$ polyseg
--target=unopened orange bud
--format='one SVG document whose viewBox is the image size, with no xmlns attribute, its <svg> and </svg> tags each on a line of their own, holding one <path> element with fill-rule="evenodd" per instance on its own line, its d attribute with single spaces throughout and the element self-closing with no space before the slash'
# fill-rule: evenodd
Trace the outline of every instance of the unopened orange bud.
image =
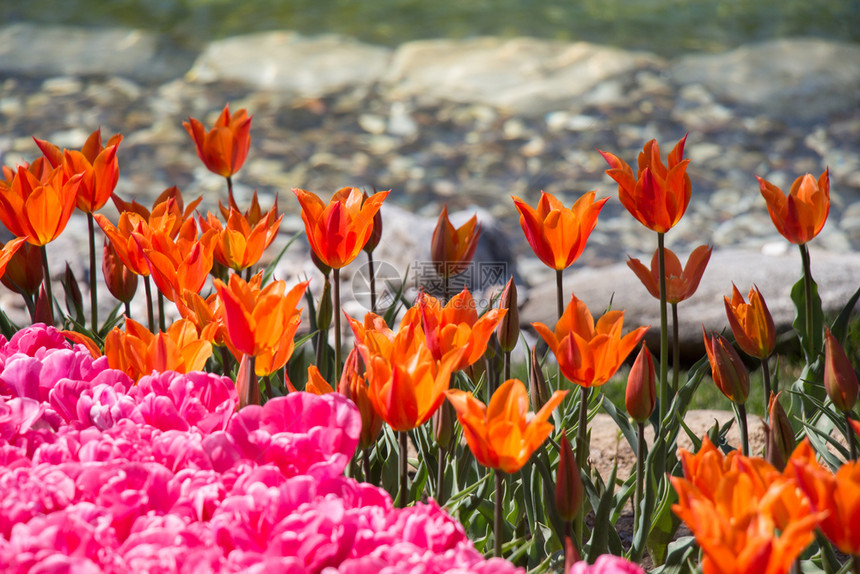
<svg viewBox="0 0 860 574">
<path fill-rule="evenodd" d="M 631 417 L 638 422 L 642 423 L 648 420 L 656 405 L 656 374 L 651 353 L 643 343 L 628 376 L 625 403 L 626 408 Z"/>
<path fill-rule="evenodd" d="M 774 350 L 776 341 L 775 325 L 764 299 L 757 287 L 750 288 L 748 299 L 748 303 L 744 301 L 743 297 L 734 284 L 732 298 L 724 297 L 726 312 L 732 332 L 738 345 L 747 355 L 761 359 L 767 359 Z"/>
<path fill-rule="evenodd" d="M 473 258 L 479 237 L 481 229 L 477 222 L 477 216 L 473 216 L 461 227 L 455 228 L 449 220 L 447 206 L 444 206 L 433 233 L 431 241 L 431 256 L 435 267 L 438 274 L 444 277 L 454 276 L 464 271 Z"/>
<path fill-rule="evenodd" d="M 70 314 L 75 316 L 76 321 L 83 322 L 83 298 L 77 281 L 68 263 L 67 262 L 62 282 L 64 289 L 65 301 L 66 307 Z"/>
<path fill-rule="evenodd" d="M 327 332 L 331 324 L 333 315 L 333 306 L 330 280 L 326 274 L 323 290 L 317 310 L 317 326 L 320 331 Z"/>
<path fill-rule="evenodd" d="M 102 269 L 103 271 L 105 282 L 111 294 L 119 301 L 125 303 L 130 303 L 134 296 L 138 285 L 138 275 L 132 272 L 125 266 L 114 248 L 108 239 L 105 239 L 103 251 Z"/>
<path fill-rule="evenodd" d="M 749 377 L 748 372 L 737 352 L 728 340 L 718 334 L 714 333 L 708 338 L 703 326 L 703 336 L 707 354 L 711 367 L 713 380 L 721 392 L 729 399 L 737 404 L 745 404 L 749 394 Z"/>
<path fill-rule="evenodd" d="M 788 459 L 796 446 L 795 435 L 785 411 L 779 401 L 779 394 L 770 396 L 768 410 L 769 423 L 765 427 L 766 437 L 765 454 L 766 460 L 780 471 L 784 470 Z"/>
<path fill-rule="evenodd" d="M 28 242 L 24 242 L 9 260 L 1 280 L 3 284 L 9 289 L 25 296 L 34 296 L 38 294 L 43 280 L 43 268 L 41 248 Z"/>
<path fill-rule="evenodd" d="M 363 248 L 364 251 L 368 253 L 372 253 L 378 245 L 381 239 L 383 225 L 381 213 L 381 209 L 373 216 L 373 230 Z M 362 203 L 368 199 L 367 193 L 363 192 L 362 195 L 363 196 Z"/>
<path fill-rule="evenodd" d="M 555 501 L 559 516 L 565 521 L 572 521 L 577 515 L 582 504 L 584 492 L 580 471 L 565 432 L 563 431 L 561 437 L 559 462 L 558 462 L 555 492 Z"/>
<path fill-rule="evenodd" d="M 50 326 L 54 325 L 52 302 L 48 297 L 43 284 L 40 290 L 39 295 L 36 301 L 34 315 L 33 319 L 34 323 L 43 323 Z"/>
<path fill-rule="evenodd" d="M 825 359 L 824 382 L 825 389 L 835 408 L 844 413 L 852 410 L 858 399 L 858 378 L 842 347 L 829 329 L 825 328 Z"/>
<path fill-rule="evenodd" d="M 433 416 L 433 429 L 437 444 L 442 448 L 449 449 L 451 445 L 453 437 L 454 426 L 453 422 L 454 418 L 454 414 L 453 406 L 445 400 Z"/>
<path fill-rule="evenodd" d="M 499 344 L 503 351 L 510 352 L 515 348 L 518 341 L 520 331 L 517 298 L 517 289 L 512 276 L 505 287 L 501 295 L 499 302 L 499 308 L 507 311 L 500 321 L 496 331 Z"/>
</svg>

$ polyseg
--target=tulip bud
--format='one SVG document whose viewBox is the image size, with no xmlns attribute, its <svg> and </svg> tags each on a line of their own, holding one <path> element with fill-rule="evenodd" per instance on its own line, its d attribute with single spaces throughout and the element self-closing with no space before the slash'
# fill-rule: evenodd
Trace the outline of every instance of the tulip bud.
<svg viewBox="0 0 860 574">
<path fill-rule="evenodd" d="M 7 264 L 6 269 L 0 280 L 7 288 L 24 296 L 32 297 L 38 294 L 43 280 L 43 265 L 41 247 L 25 242 L 11 258 Z"/>
<path fill-rule="evenodd" d="M 47 295 L 43 285 L 40 289 L 39 295 L 36 301 L 33 319 L 33 323 L 43 323 L 50 326 L 54 325 L 52 302 Z"/>
<path fill-rule="evenodd" d="M 510 352 L 515 348 L 518 341 L 520 328 L 517 301 L 517 289 L 512 276 L 505 287 L 501 295 L 499 302 L 499 308 L 507 311 L 501 320 L 497 328 L 497 335 L 499 343 L 503 351 Z"/>
<path fill-rule="evenodd" d="M 709 339 L 703 327 L 703 334 L 706 350 L 711 367 L 713 380 L 721 392 L 729 399 L 737 404 L 744 404 L 749 394 L 749 377 L 748 372 L 737 352 L 728 340 L 714 332 Z"/>
<path fill-rule="evenodd" d="M 373 229 L 368 239 L 363 248 L 364 251 L 368 253 L 372 253 L 378 245 L 381 239 L 383 226 L 381 213 L 381 209 L 375 213 L 373 220 Z M 363 192 L 362 197 L 362 203 L 368 199 L 367 193 Z"/>
<path fill-rule="evenodd" d="M 571 574 L 575 564 L 581 560 L 581 558 L 570 536 L 565 536 L 565 561 L 564 570 L 565 574 Z"/>
<path fill-rule="evenodd" d="M 347 357 L 338 386 L 338 391 L 355 403 L 359 410 L 362 420 L 362 428 L 359 439 L 359 448 L 366 449 L 375 443 L 382 429 L 383 420 L 374 409 L 368 393 L 368 386 L 364 376 L 358 372 L 359 354 L 358 349 L 354 348 Z"/>
<path fill-rule="evenodd" d="M 106 285 L 111 294 L 118 300 L 123 303 L 130 303 L 134 296 L 138 285 L 138 276 L 127 268 L 122 262 L 113 246 L 109 240 L 105 239 L 103 250 L 103 255 L 102 268 Z"/>
<path fill-rule="evenodd" d="M 836 409 L 844 413 L 853 409 L 858 399 L 858 378 L 842 347 L 832 334 L 829 329 L 825 328 L 825 356 L 824 385 L 828 396 Z"/>
<path fill-rule="evenodd" d="M 765 425 L 766 438 L 765 453 L 765 459 L 778 470 L 783 471 L 790 456 L 796 445 L 795 436 L 785 411 L 779 401 L 779 394 L 775 395 L 772 394 L 769 400 L 768 412 L 769 424 Z"/>
<path fill-rule="evenodd" d="M 453 422 L 454 418 L 453 406 L 446 400 L 434 414 L 432 419 L 433 423 L 433 431 L 437 443 L 441 448 L 450 449 L 453 437 L 454 426 Z"/>
<path fill-rule="evenodd" d="M 83 298 L 77 281 L 68 263 L 66 265 L 64 276 L 61 282 L 64 288 L 65 303 L 70 315 L 74 315 L 75 319 L 80 323 L 84 323 L 83 304 Z"/>
<path fill-rule="evenodd" d="M 565 521 L 570 522 L 576 517 L 582 504 L 584 492 L 580 471 L 565 432 L 563 431 L 561 436 L 559 458 L 557 470 L 555 493 L 555 501 L 559 516 Z"/>
<path fill-rule="evenodd" d="M 628 377 L 625 401 L 626 408 L 631 417 L 638 422 L 642 423 L 648 420 L 656 404 L 656 374 L 651 353 L 643 342 L 639 354 L 635 360 Z"/>
<path fill-rule="evenodd" d="M 468 222 L 459 228 L 455 228 L 451 223 L 448 216 L 447 206 L 444 206 L 436 225 L 431 240 L 431 256 L 437 273 L 444 277 L 450 277 L 463 272 L 471 261 L 474 255 L 480 233 L 480 228 L 477 224 L 477 217 L 473 216 Z"/>
<path fill-rule="evenodd" d="M 548 400 L 549 394 L 546 381 L 538 359 L 536 350 L 532 350 L 530 361 L 529 382 L 529 392 L 532 410 L 537 413 Z"/>
<path fill-rule="evenodd" d="M 317 326 L 319 330 L 324 332 L 328 331 L 332 321 L 333 313 L 333 305 L 331 291 L 331 285 L 327 274 L 326 276 L 323 289 L 317 311 Z"/>
</svg>

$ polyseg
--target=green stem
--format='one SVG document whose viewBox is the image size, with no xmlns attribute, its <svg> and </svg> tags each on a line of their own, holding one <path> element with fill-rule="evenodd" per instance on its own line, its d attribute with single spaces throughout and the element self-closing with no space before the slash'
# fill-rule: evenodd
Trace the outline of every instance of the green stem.
<svg viewBox="0 0 860 574">
<path fill-rule="evenodd" d="M 860 555 L 856 554 L 854 555 L 853 555 L 851 559 L 852 563 L 852 570 L 853 574 L 860 574 Z"/>
<path fill-rule="evenodd" d="M 590 388 L 582 386 L 580 393 L 580 405 L 578 417 L 578 422 L 576 438 L 576 454 L 575 456 L 578 468 L 587 472 L 586 466 L 588 461 L 587 422 L 589 392 Z M 574 542 L 577 548 L 582 548 L 584 532 L 584 521 L 585 505 L 582 504 L 577 514 L 575 528 L 575 537 Z"/>
<path fill-rule="evenodd" d="M 223 373 L 222 374 L 227 377 L 231 377 L 232 366 L 231 357 L 225 344 L 219 347 L 221 357 Z"/>
<path fill-rule="evenodd" d="M 161 332 L 167 332 L 164 306 L 164 296 L 160 290 L 157 295 L 159 314 L 159 324 Z"/>
<path fill-rule="evenodd" d="M 564 306 L 563 283 L 563 270 L 556 270 L 557 303 L 557 308 L 558 318 L 560 319 L 564 312 Z"/>
<path fill-rule="evenodd" d="M 371 484 L 371 464 L 369 450 L 367 447 L 362 450 L 362 459 L 363 465 L 364 481 Z"/>
<path fill-rule="evenodd" d="M 658 233 L 658 267 L 660 294 L 660 318 L 661 322 L 660 345 L 660 385 L 658 393 L 659 397 L 659 417 L 661 428 L 668 409 L 668 320 L 666 292 L 665 264 L 664 241 L 664 233 Z M 662 474 L 662 467 L 660 471 Z"/>
<path fill-rule="evenodd" d="M 634 528 L 639 525 L 642 500 L 644 493 L 644 480 L 646 452 L 645 431 L 645 423 L 638 421 L 637 428 L 638 432 L 636 470 L 636 475 L 634 517 Z"/>
<path fill-rule="evenodd" d="M 130 312 L 130 302 L 126 301 L 125 303 L 124 301 L 124 308 L 126 317 L 130 317 L 131 313 Z"/>
<path fill-rule="evenodd" d="M 672 385 L 673 393 L 677 394 L 679 386 L 680 356 L 680 342 L 679 333 L 678 308 L 678 303 L 672 303 L 671 306 L 672 310 L 673 330 L 673 354 L 672 377 Z"/>
<path fill-rule="evenodd" d="M 398 501 L 400 509 L 406 507 L 408 495 L 407 482 L 408 474 L 407 476 L 408 437 L 406 431 L 398 431 L 400 456 L 399 463 L 399 494 Z"/>
<path fill-rule="evenodd" d="M 494 528 L 495 556 L 501 558 L 503 554 L 503 508 L 503 491 L 504 477 L 501 469 L 495 469 L 495 489 L 494 512 Z"/>
<path fill-rule="evenodd" d="M 144 283 L 147 306 L 147 311 L 148 327 L 151 332 L 155 333 L 155 324 L 153 303 L 152 298 L 150 276 L 146 275 L 144 278 Z"/>
<path fill-rule="evenodd" d="M 46 246 L 44 245 L 40 245 L 43 267 L 44 281 L 46 296 L 48 300 L 52 327 L 54 322 L 53 317 L 54 301 L 50 274 Z"/>
<path fill-rule="evenodd" d="M 768 408 L 771 395 L 776 391 L 771 389 L 771 380 L 768 365 L 768 359 L 764 357 L 761 361 L 761 368 L 763 376 L 764 394 L 764 415 L 766 420 L 769 415 Z"/>
<path fill-rule="evenodd" d="M 800 244 L 799 247 L 801 253 L 803 268 L 805 308 L 806 340 L 807 346 L 806 350 L 808 362 L 812 361 L 815 353 L 814 344 L 815 339 L 813 333 L 814 329 L 813 312 L 813 280 L 811 272 L 811 265 L 809 251 L 806 244 Z"/>
<path fill-rule="evenodd" d="M 504 351 L 504 377 L 503 382 L 509 380 L 511 377 L 511 351 Z"/>
<path fill-rule="evenodd" d="M 748 428 L 745 404 L 739 403 L 737 406 L 737 418 L 739 426 L 741 444 L 742 448 L 742 454 L 745 456 L 749 456 L 749 447 Z"/>
<path fill-rule="evenodd" d="M 264 384 L 266 392 L 266 401 L 270 400 L 273 396 L 271 381 L 271 374 L 264 376 Z M 261 400 L 261 404 L 264 404 L 266 402 Z"/>
<path fill-rule="evenodd" d="M 439 505 L 444 505 L 445 501 L 444 490 L 444 485 L 445 467 L 447 463 L 447 449 L 441 446 L 440 445 L 438 460 L 436 490 L 436 500 Z"/>
<path fill-rule="evenodd" d="M 341 357 L 341 312 L 340 289 L 340 280 L 339 269 L 333 269 L 334 313 L 335 345 L 335 373 L 334 380 L 339 380 L 342 368 Z"/>
<path fill-rule="evenodd" d="M 91 307 L 91 322 L 93 334 L 98 332 L 98 299 L 97 290 L 96 267 L 95 242 L 94 219 L 92 213 L 88 212 L 87 217 L 89 240 L 89 262 L 90 264 L 89 275 Z"/>
<path fill-rule="evenodd" d="M 237 207 L 233 194 L 233 185 L 231 176 L 226 176 L 227 185 L 228 189 L 228 203 L 230 207 Z"/>
<path fill-rule="evenodd" d="M 856 439 L 854 431 L 852 427 L 849 412 L 845 412 L 846 432 L 846 439 L 849 449 L 849 454 L 851 461 L 855 461 L 858 457 Z"/>
<path fill-rule="evenodd" d="M 372 252 L 367 252 L 368 267 L 369 275 L 369 283 L 371 307 L 371 311 L 375 314 L 377 314 L 377 298 L 375 282 L 375 273 L 374 262 Z"/>
</svg>

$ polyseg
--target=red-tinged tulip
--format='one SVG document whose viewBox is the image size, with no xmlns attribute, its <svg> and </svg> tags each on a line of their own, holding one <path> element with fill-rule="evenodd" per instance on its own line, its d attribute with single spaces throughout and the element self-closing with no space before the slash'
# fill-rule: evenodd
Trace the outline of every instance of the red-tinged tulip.
<svg viewBox="0 0 860 574">
<path fill-rule="evenodd" d="M 363 249 L 368 254 L 372 253 L 378 245 L 381 239 L 383 228 L 381 209 L 374 215 L 373 222 L 373 229 Z M 367 192 L 362 192 L 364 202 L 368 199 Z"/>
<path fill-rule="evenodd" d="M 192 322 L 196 327 L 201 339 L 206 339 L 218 346 L 226 345 L 226 330 L 223 317 L 223 306 L 216 292 L 205 299 L 196 292 L 186 289 L 175 302 L 181 317 Z"/>
<path fill-rule="evenodd" d="M 152 277 L 157 287 L 164 297 L 173 302 L 187 289 L 196 292 L 201 290 L 213 266 L 216 232 L 210 229 L 198 237 L 194 220 L 190 219 L 184 223 L 175 241 L 166 233 L 155 231 L 148 237 L 140 236 L 134 232 L 133 237 L 141 243 L 150 242 L 143 250 Z"/>
<path fill-rule="evenodd" d="M 733 283 L 733 291 L 732 298 L 724 297 L 726 312 L 732 332 L 739 347 L 748 355 L 761 359 L 767 359 L 772 353 L 775 347 L 776 335 L 774 322 L 764 299 L 756 286 L 750 289 L 748 297 L 749 303 L 745 302 L 737 287 Z"/>
<path fill-rule="evenodd" d="M 110 241 L 118 256 L 126 267 L 135 274 L 145 276 L 150 276 L 149 265 L 143 250 L 151 245 L 150 239 L 152 232 L 147 222 L 135 212 L 125 211 L 120 216 L 118 225 L 114 226 L 103 214 L 94 214 L 94 218 Z"/>
<path fill-rule="evenodd" d="M 231 208 L 225 227 L 210 211 L 205 219 L 201 217 L 200 222 L 201 231 L 205 233 L 211 228 L 217 232 L 216 238 L 214 256 L 216 260 L 226 267 L 236 271 L 240 271 L 256 264 L 260 259 L 264 251 L 276 238 L 283 215 L 278 218 L 276 206 L 271 209 L 265 218 L 252 226 L 243 214 L 236 210 Z"/>
<path fill-rule="evenodd" d="M 810 173 L 796 179 L 792 185 L 788 194 L 784 194 L 781 189 L 762 178 L 757 177 L 762 195 L 765 198 L 770 216 L 777 230 L 789 241 L 796 244 L 804 244 L 814 238 L 822 230 L 829 213 L 830 205 L 829 188 L 830 190 L 829 170 L 825 170 L 817 181 Z"/>
<path fill-rule="evenodd" d="M 856 403 L 860 389 L 856 372 L 847 357 L 843 348 L 832 334 L 829 329 L 825 327 L 825 356 L 824 385 L 828 396 L 836 409 L 844 413 L 851 411 Z"/>
<path fill-rule="evenodd" d="M 111 197 L 117 209 L 120 214 L 129 211 L 137 214 L 154 229 L 161 230 L 169 234 L 172 238 L 176 237 L 183 223 L 193 216 L 195 210 L 202 200 L 201 196 L 186 206 L 180 190 L 175 185 L 164 190 L 154 201 L 150 210 L 134 201 L 126 202 L 113 193 Z"/>
<path fill-rule="evenodd" d="M 88 138 L 80 151 L 72 150 L 61 151 L 58 147 L 46 141 L 34 138 L 38 146 L 53 167 L 62 165 L 68 178 L 78 173 L 82 174 L 82 181 L 77 196 L 76 205 L 84 213 L 93 213 L 103 207 L 110 198 L 117 183 L 119 175 L 118 163 L 116 157 L 118 146 L 123 139 L 123 135 L 117 134 L 108 139 L 107 145 L 102 145 L 100 129 L 96 129 Z"/>
<path fill-rule="evenodd" d="M 480 235 L 481 229 L 477 222 L 477 216 L 473 216 L 463 225 L 458 228 L 453 226 L 449 218 L 446 204 L 439 217 L 431 239 L 431 255 L 436 271 L 440 276 L 449 277 L 462 273 L 468 266 L 474 255 Z"/>
<path fill-rule="evenodd" d="M 19 166 L 16 175 L 9 186 L 0 185 L 0 220 L 17 237 L 26 237 L 28 242 L 37 246 L 43 246 L 57 238 L 65 228 L 74 209 L 76 197 L 82 176 L 78 174 L 68 178 L 60 166 L 45 174 L 41 180 L 25 168 Z"/>
<path fill-rule="evenodd" d="M 152 333 L 143 326 L 127 317 L 125 332 L 116 327 L 106 336 L 104 353 L 110 367 L 121 370 L 136 380 L 155 371 L 161 372 L 170 370 L 182 373 L 201 370 L 212 353 L 211 342 L 200 338 L 194 325 L 189 321 L 181 319 L 173 323 L 166 332 Z"/>
<path fill-rule="evenodd" d="M 691 195 L 691 182 L 686 172 L 689 160 L 682 159 L 686 135 L 675 146 L 667 158 L 668 165 L 663 164 L 660 157 L 660 152 L 656 139 L 646 143 L 638 159 L 638 170 L 635 175 L 628 164 L 611 153 L 599 151 L 610 166 L 606 173 L 619 184 L 619 199 L 626 209 L 641 223 L 647 228 L 659 233 L 665 233 L 680 221 L 688 206 Z"/>
<path fill-rule="evenodd" d="M 302 217 L 311 248 L 323 263 L 334 269 L 339 269 L 352 262 L 365 245 L 373 231 L 373 220 L 389 191 L 375 193 L 365 201 L 362 197 L 362 192 L 356 188 L 345 187 L 335 193 L 328 205 L 324 204 L 320 198 L 313 193 L 300 189 L 293 189 L 302 207 Z"/>
<path fill-rule="evenodd" d="M 671 304 L 678 303 L 691 297 L 697 289 L 712 252 L 712 248 L 706 245 L 698 247 L 690 254 L 686 266 L 682 268 L 680 261 L 676 254 L 668 249 L 664 249 L 665 261 L 666 288 L 667 302 Z M 660 300 L 659 273 L 659 264 L 658 251 L 656 249 L 649 269 L 637 259 L 629 258 L 627 264 L 634 272 L 653 297 Z"/>
<path fill-rule="evenodd" d="M 359 355 L 358 349 L 354 348 L 347 357 L 338 387 L 339 392 L 354 402 L 358 408 L 362 419 L 362 429 L 359 439 L 359 446 L 363 449 L 371 447 L 376 441 L 382 429 L 383 420 L 374 409 L 369 393 L 369 387 L 365 376 L 358 371 Z"/>
<path fill-rule="evenodd" d="M 230 177 L 240 170 L 246 159 L 250 146 L 250 127 L 252 116 L 248 116 L 246 109 L 242 109 L 231 115 L 228 103 L 217 120 L 213 128 L 207 132 L 202 123 L 194 118 L 190 118 L 182 124 L 193 140 L 199 157 L 206 167 L 214 173 L 226 177 Z"/>
<path fill-rule="evenodd" d="M 36 300 L 33 316 L 33 323 L 43 323 L 47 325 L 53 325 L 53 303 L 51 299 L 47 294 L 43 283 L 40 287 L 39 294 Z"/>
<path fill-rule="evenodd" d="M 639 423 L 647 421 L 656 406 L 656 373 L 651 353 L 643 343 L 628 376 L 625 399 L 625 406 L 630 416 Z"/>
<path fill-rule="evenodd" d="M 566 208 L 559 200 L 549 193 L 543 192 L 535 210 L 517 197 L 512 197 L 520 216 L 520 224 L 528 242 L 534 252 L 543 263 L 556 270 L 566 269 L 582 254 L 588 238 L 596 225 L 598 215 L 608 198 L 595 201 L 596 192 L 590 191 L 579 198 L 570 209 Z"/>
<path fill-rule="evenodd" d="M 28 297 L 33 297 L 38 294 L 43 278 L 43 270 L 42 255 L 40 247 L 31 244 L 24 238 L 18 238 L 23 240 L 6 264 L 5 272 L 0 279 L 5 286 L 11 290 Z M 4 251 L 12 242 L 12 240 L 3 247 Z"/>
<path fill-rule="evenodd" d="M 315 364 L 308 367 L 308 379 L 304 389 L 305 392 L 309 392 L 317 395 L 321 395 L 335 392 L 334 388 L 324 379 Z"/>
<path fill-rule="evenodd" d="M 569 391 L 556 391 L 540 411 L 530 417 L 528 395 L 524 384 L 516 379 L 509 379 L 497 389 L 486 406 L 471 394 L 454 388 L 445 393 L 457 412 L 467 444 L 478 462 L 484 466 L 510 473 L 518 472 L 529 459 L 534 451 L 546 440 L 553 428 L 551 423 L 547 422 L 552 412 L 561 402 Z"/>
<path fill-rule="evenodd" d="M 79 344 L 84 346 L 89 352 L 93 359 L 97 359 L 102 356 L 102 352 L 96 343 L 89 337 L 79 332 L 68 330 L 61 330 L 60 333 L 74 344 Z"/>
<path fill-rule="evenodd" d="M 505 287 L 499 299 L 499 309 L 506 311 L 500 321 L 496 331 L 499 345 L 503 351 L 510 352 L 515 348 L 518 342 L 520 330 L 517 297 L 517 289 L 512 276 Z"/>
<path fill-rule="evenodd" d="M 739 355 L 730 342 L 717 333 L 712 333 L 709 338 L 703 327 L 703 338 L 712 373 L 713 380 L 721 392 L 730 400 L 738 404 L 745 404 L 749 394 L 749 374 Z"/>
<path fill-rule="evenodd" d="M 572 521 L 577 515 L 581 507 L 584 496 L 584 489 L 579 469 L 569 441 L 564 431 L 561 435 L 555 490 L 555 503 L 560 517 L 567 522 Z"/>
<path fill-rule="evenodd" d="M 105 282 L 111 294 L 118 300 L 124 303 L 130 303 L 136 292 L 138 281 L 138 275 L 131 271 L 123 263 L 116 250 L 108 239 L 105 238 L 103 250 L 102 267 Z"/>
<path fill-rule="evenodd" d="M 18 237 L 8 242 L 0 248 L 0 276 L 4 276 L 6 270 L 8 265 L 15 255 L 26 241 L 26 238 L 22 237 Z"/>
<path fill-rule="evenodd" d="M 463 355 L 454 370 L 463 369 L 479 360 L 486 351 L 489 340 L 497 326 L 507 311 L 503 309 L 491 309 L 479 317 L 474 300 L 469 290 L 465 289 L 451 298 L 444 307 L 437 299 L 423 292 L 419 294 L 417 305 L 422 319 L 427 346 L 436 360 L 440 360 L 452 350 L 463 349 Z"/>
<path fill-rule="evenodd" d="M 779 401 L 780 393 L 770 396 L 768 407 L 768 417 L 769 423 L 765 425 L 766 440 L 765 447 L 765 455 L 767 460 L 777 469 L 781 471 L 786 467 L 787 460 L 796 447 L 795 435 L 785 411 Z"/>
<path fill-rule="evenodd" d="M 840 552 L 853 555 L 860 555 L 860 479 L 860 461 L 849 461 L 842 465 L 834 474 L 818 465 L 808 464 L 792 457 L 791 462 L 793 466 L 798 486 L 808 498 L 813 509 L 824 514 L 819 526 L 821 530 Z"/>
<path fill-rule="evenodd" d="M 301 309 L 297 308 L 309 282 L 300 283 L 287 292 L 285 281 L 274 281 L 262 289 L 260 285 L 262 276 L 259 272 L 249 284 L 236 274 L 231 274 L 228 285 L 217 279 L 214 283 L 222 303 L 227 337 L 227 345 L 238 360 L 243 355 L 255 357 L 255 373 L 259 376 L 269 375 L 284 366 L 294 350 L 294 337 L 301 319 Z"/>
<path fill-rule="evenodd" d="M 569 381 L 584 387 L 600 386 L 612 377 L 632 350 L 638 345 L 647 331 L 649 327 L 640 327 L 622 337 L 623 318 L 624 312 L 613 310 L 606 313 L 595 324 L 592 315 L 584 303 L 572 295 L 571 300 L 553 331 L 540 322 L 532 324 L 552 351 L 562 372 Z"/>
</svg>

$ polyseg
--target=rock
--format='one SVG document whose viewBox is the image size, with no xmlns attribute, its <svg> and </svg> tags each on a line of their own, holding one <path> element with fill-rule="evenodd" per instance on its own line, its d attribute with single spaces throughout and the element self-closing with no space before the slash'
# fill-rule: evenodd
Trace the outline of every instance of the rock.
<svg viewBox="0 0 860 574">
<path fill-rule="evenodd" d="M 42 26 L 21 23 L 0 28 L 0 75 L 17 74 L 36 76 L 62 76 L 119 75 L 146 81 L 162 81 L 182 75 L 190 66 L 192 59 L 190 54 L 173 46 L 169 46 L 165 40 L 157 35 L 142 30 L 121 28 L 92 29 L 67 26 Z"/>
<path fill-rule="evenodd" d="M 650 53 L 630 52 L 583 42 L 571 43 L 554 42 L 529 38 L 476 38 L 464 40 L 433 40 L 409 42 L 397 48 L 386 81 L 388 98 L 427 98 L 453 102 L 486 104 L 512 113 L 538 115 L 558 110 L 567 110 L 576 103 L 587 101 L 587 96 L 611 78 L 635 72 L 647 66 L 662 66 L 662 60 Z M 611 104 L 603 94 L 601 104 Z M 615 98 L 623 98 L 623 94 L 613 92 Z"/>
<path fill-rule="evenodd" d="M 790 287 L 801 278 L 802 266 L 798 249 L 792 249 L 781 254 L 766 255 L 761 253 L 728 248 L 714 250 L 697 291 L 692 297 L 678 304 L 680 325 L 679 334 L 682 355 L 687 359 L 697 360 L 703 355 L 702 327 L 719 332 L 729 329 L 723 300 L 724 296 L 731 296 L 733 281 L 745 298 L 753 284 L 757 285 L 765 299 L 779 334 L 790 330 L 794 317 L 794 306 L 790 298 Z M 588 306 L 594 316 L 599 317 L 612 300 L 612 308 L 625 311 L 624 333 L 640 325 L 651 325 L 646 340 L 653 350 L 659 348 L 659 302 L 653 298 L 626 264 L 621 263 L 601 268 L 575 269 L 565 274 L 565 294 L 573 293 Z M 844 254 L 813 250 L 811 254 L 812 274 L 817 283 L 824 311 L 839 311 L 860 285 L 860 254 L 852 253 Z M 546 282 L 531 289 L 520 314 L 524 326 L 537 321 L 552 326 L 556 323 L 556 285 Z M 687 254 L 679 254 L 682 264 L 687 262 Z M 642 263 L 650 264 L 650 257 Z"/>
<path fill-rule="evenodd" d="M 390 50 L 334 35 L 307 37 L 288 31 L 275 31 L 238 36 L 212 42 L 198 58 L 188 75 L 190 79 L 200 82 L 238 82 L 257 90 L 281 90 L 306 98 L 316 98 L 351 88 L 371 86 L 381 78 L 390 60 Z"/>
<path fill-rule="evenodd" d="M 766 114 L 787 119 L 799 118 L 813 119 L 856 107 L 860 100 L 860 46 L 817 39 L 785 39 L 744 46 L 722 54 L 698 54 L 681 57 L 670 65 L 670 74 L 680 85 L 701 84 L 722 100 L 747 106 Z"/>
</svg>

